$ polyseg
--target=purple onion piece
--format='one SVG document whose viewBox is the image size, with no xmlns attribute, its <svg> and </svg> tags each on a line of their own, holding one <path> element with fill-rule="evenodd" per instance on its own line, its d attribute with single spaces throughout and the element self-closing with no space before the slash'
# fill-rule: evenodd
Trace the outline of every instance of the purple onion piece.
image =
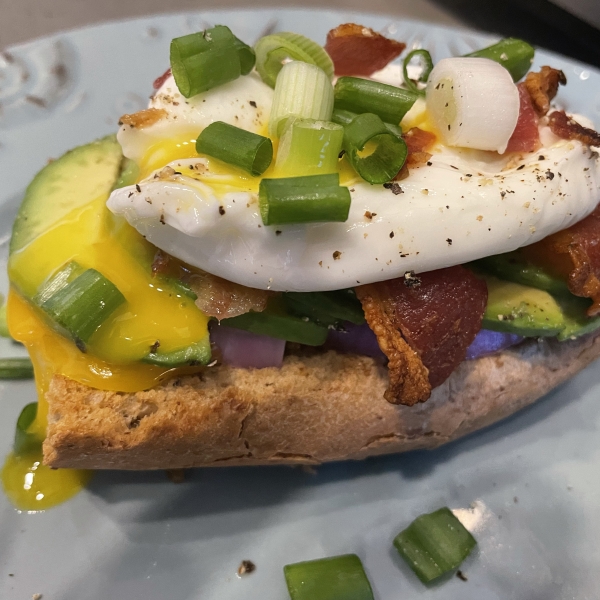
<svg viewBox="0 0 600 600">
<path fill-rule="evenodd" d="M 524 338 L 516 334 L 506 333 L 483 329 L 479 331 L 474 340 L 467 350 L 466 359 L 469 360 L 495 353 L 521 342 Z"/>
<path fill-rule="evenodd" d="M 385 355 L 380 348 L 374 333 L 367 324 L 357 325 L 348 322 L 344 322 L 342 331 L 334 330 L 330 330 L 325 346 L 343 353 L 350 353 L 377 358 L 386 359 Z"/>
<path fill-rule="evenodd" d="M 211 325 L 210 332 L 211 340 L 220 350 L 223 363 L 238 368 L 255 368 L 280 367 L 282 364 L 286 342 L 282 340 L 268 336 L 251 333 L 246 331 L 216 324 Z"/>
</svg>

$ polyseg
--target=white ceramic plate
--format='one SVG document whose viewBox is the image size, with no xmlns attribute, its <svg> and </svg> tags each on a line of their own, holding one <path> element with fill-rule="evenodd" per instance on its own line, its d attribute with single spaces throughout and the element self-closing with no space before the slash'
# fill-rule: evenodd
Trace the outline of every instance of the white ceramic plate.
<svg viewBox="0 0 600 600">
<path fill-rule="evenodd" d="M 0 599 L 27 599 L 40 592 L 45 600 L 218 600 L 241 599 L 282 600 L 288 597 L 281 567 L 291 562 L 351 552 L 360 555 L 379 600 L 427 598 L 450 600 L 545 600 L 597 598 L 600 587 L 600 478 L 600 374 L 594 365 L 532 407 L 494 427 L 437 450 L 320 467 L 315 474 L 284 467 L 196 470 L 184 484 L 174 485 L 161 473 L 99 473 L 85 493 L 46 513 L 21 514 L 0 496 Z M 10 225 L 27 182 L 53 156 L 114 130 L 119 115 L 145 107 L 153 79 L 168 67 L 168 45 L 171 38 L 217 23 L 228 24 L 240 38 L 251 43 L 267 28 L 300 32 L 323 42 L 327 31 L 341 22 L 358 21 L 409 43 L 427 47 L 436 59 L 478 48 L 494 41 L 488 36 L 415 22 L 336 12 L 263 10 L 170 15 L 114 23 L 61 34 L 16 47 L 0 58 L 0 191 L 1 291 L 6 291 L 5 263 Z M 444 506 L 466 507 L 476 502 L 478 550 L 462 566 L 468 582 L 453 577 L 433 587 L 424 587 L 399 559 L 391 544 L 394 535 L 419 514 Z M 570 83 L 559 95 L 566 108 L 584 113 L 600 124 L 600 73 L 587 66 L 539 51 L 535 62 L 563 68 Z M 0 453 L 8 454 L 19 409 L 36 398 L 32 382 L 0 383 Z M 239 580 L 235 572 L 242 559 L 255 561 L 257 571 Z M 16 355 L 23 350 L 2 339 L 0 355 Z"/>
</svg>

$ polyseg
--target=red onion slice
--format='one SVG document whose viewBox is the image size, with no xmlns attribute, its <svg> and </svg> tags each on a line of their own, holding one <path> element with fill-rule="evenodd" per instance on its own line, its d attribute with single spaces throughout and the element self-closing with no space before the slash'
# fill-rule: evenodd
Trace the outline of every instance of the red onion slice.
<svg viewBox="0 0 600 600">
<path fill-rule="evenodd" d="M 344 353 L 350 353 L 377 358 L 386 359 L 385 355 L 380 348 L 374 333 L 367 324 L 357 325 L 347 322 L 343 323 L 343 330 L 330 330 L 325 347 Z"/>
<path fill-rule="evenodd" d="M 211 339 L 221 353 L 223 363 L 238 368 L 255 368 L 280 367 L 282 363 L 286 342 L 282 340 L 216 324 L 212 324 L 210 330 Z"/>
<path fill-rule="evenodd" d="M 479 331 L 474 340 L 467 350 L 466 359 L 469 360 L 495 353 L 521 342 L 524 338 L 518 335 L 509 333 L 504 333 L 483 329 Z"/>
</svg>

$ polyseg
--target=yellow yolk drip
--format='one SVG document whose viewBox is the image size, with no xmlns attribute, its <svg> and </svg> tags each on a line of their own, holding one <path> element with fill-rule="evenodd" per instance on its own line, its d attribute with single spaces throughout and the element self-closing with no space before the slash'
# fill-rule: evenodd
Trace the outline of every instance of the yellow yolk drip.
<svg viewBox="0 0 600 600">
<path fill-rule="evenodd" d="M 150 269 L 156 249 L 124 221 L 113 216 L 106 208 L 104 196 L 76 210 L 10 258 L 9 271 L 12 287 L 8 298 L 7 315 L 10 334 L 27 347 L 34 365 L 38 395 L 38 417 L 27 430 L 43 439 L 46 434 L 48 408 L 46 396 L 53 375 L 59 374 L 97 389 L 132 392 L 150 388 L 173 376 L 198 372 L 198 367 L 169 368 L 140 362 L 158 340 L 161 353 L 184 348 L 204 338 L 208 333 L 208 317 L 196 308 L 192 299 L 182 294 L 164 278 L 154 277 Z M 127 301 L 102 324 L 88 342 L 86 353 L 81 352 L 71 340 L 55 330 L 47 316 L 30 301 L 47 279 L 70 261 L 75 261 L 85 268 L 95 268 L 116 285 Z M 70 498 L 90 480 L 91 472 L 66 469 L 54 470 L 42 465 L 41 447 L 39 452 L 21 456 L 9 455 L 2 471 L 2 481 L 6 494 L 16 507 L 23 510 L 42 510 Z"/>
</svg>

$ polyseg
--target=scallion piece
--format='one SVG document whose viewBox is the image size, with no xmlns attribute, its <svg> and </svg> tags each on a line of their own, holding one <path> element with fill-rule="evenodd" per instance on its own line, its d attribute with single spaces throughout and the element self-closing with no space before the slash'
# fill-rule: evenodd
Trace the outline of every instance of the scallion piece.
<svg viewBox="0 0 600 600">
<path fill-rule="evenodd" d="M 273 147 L 270 139 L 223 122 L 217 121 L 207 126 L 197 138 L 196 149 L 199 154 L 205 154 L 236 166 L 255 176 L 261 175 L 270 166 L 273 156 Z"/>
<path fill-rule="evenodd" d="M 23 408 L 17 420 L 13 449 L 16 456 L 24 456 L 40 450 L 43 440 L 37 435 L 27 431 L 36 419 L 38 405 L 36 401 L 27 405 Z"/>
<path fill-rule="evenodd" d="M 33 300 L 36 305 L 40 306 L 55 294 L 66 286 L 85 271 L 79 264 L 74 261 L 70 261 L 55 274 L 46 281 L 35 296 Z"/>
<path fill-rule="evenodd" d="M 299 61 L 315 65 L 322 69 L 331 81 L 334 73 L 334 66 L 332 60 L 324 49 L 314 41 L 302 35 L 290 32 L 280 32 L 260 38 L 254 47 L 256 54 L 256 68 L 263 81 L 271 87 L 275 87 L 277 77 L 284 64 L 293 61 Z"/>
<path fill-rule="evenodd" d="M 341 125 L 326 121 L 318 121 L 311 119 L 297 119 L 293 118 L 288 120 L 280 140 L 276 162 L 276 167 L 278 176 L 292 177 L 302 175 L 312 175 L 333 173 L 337 171 L 339 156 L 342 146 L 344 131 Z"/>
<path fill-rule="evenodd" d="M 418 57 L 422 64 L 422 69 L 417 81 L 426 83 L 429 76 L 433 68 L 433 62 L 430 53 L 424 49 L 415 49 L 406 56 L 403 62 L 403 72 L 404 82 L 407 88 L 416 94 L 424 96 L 425 94 L 425 90 L 420 90 L 414 81 L 408 76 L 408 66 L 413 58 Z"/>
<path fill-rule="evenodd" d="M 284 573 L 291 600 L 373 600 L 373 592 L 359 557 L 353 554 L 339 556 L 291 564 L 284 566 Z"/>
<path fill-rule="evenodd" d="M 211 357 L 211 349 L 209 336 L 207 334 L 206 338 L 190 345 L 182 349 L 166 353 L 151 352 L 141 361 L 146 363 L 166 367 L 192 366 L 209 364 Z"/>
<path fill-rule="evenodd" d="M 225 26 L 218 25 L 210 29 L 200 32 L 173 39 L 170 48 L 170 57 L 171 69 L 176 83 L 179 90 L 184 97 L 188 98 L 238 78 L 241 74 L 247 74 L 252 68 L 254 64 L 254 54 L 252 49 L 235 37 L 229 28 Z"/>
<path fill-rule="evenodd" d="M 379 116 L 383 121 L 398 125 L 419 96 L 418 94 L 409 90 L 365 79 L 353 77 L 340 77 L 337 81 L 335 87 L 335 108 L 347 110 L 358 114 L 365 113 L 373 113 Z"/>
<path fill-rule="evenodd" d="M 33 366 L 31 360 L 28 358 L 0 358 L 0 379 L 31 379 L 33 376 Z"/>
<path fill-rule="evenodd" d="M 476 544 L 476 540 L 449 509 L 445 507 L 429 514 L 422 515 L 416 519 L 404 530 L 396 536 L 393 543 L 400 554 L 422 582 L 427 583 L 458 567 L 470 553 Z"/>
<path fill-rule="evenodd" d="M 314 65 L 303 62 L 294 61 L 284 65 L 277 77 L 269 121 L 269 134 L 273 137 L 278 137 L 282 134 L 286 119 L 291 117 L 330 121 L 333 108 L 334 95 L 332 86 L 329 78 L 322 69 Z"/>
<path fill-rule="evenodd" d="M 533 61 L 535 52 L 534 48 L 526 42 L 515 38 L 506 38 L 493 45 L 466 55 L 465 56 L 470 57 L 487 58 L 496 61 L 507 69 L 515 82 L 524 77 L 529 70 Z"/>
<path fill-rule="evenodd" d="M 398 137 L 390 132 L 380 118 L 375 114 L 365 113 L 358 116 L 348 125 L 344 129 L 344 150 L 349 161 L 357 172 L 363 179 L 372 184 L 380 184 L 388 182 L 395 177 L 405 162 L 408 152 L 407 146 L 403 139 Z"/>
<path fill-rule="evenodd" d="M 6 308 L 6 304 L 3 304 L 0 308 L 0 337 L 6 337 L 10 338 L 11 337 L 8 329 L 7 318 Z"/>
<path fill-rule="evenodd" d="M 115 285 L 95 269 L 88 269 L 54 293 L 40 304 L 40 308 L 46 312 L 54 322 L 69 333 L 81 349 L 100 325 L 104 322 L 113 311 L 125 302 L 125 298 Z"/>
<path fill-rule="evenodd" d="M 349 125 L 356 116 L 358 116 L 357 113 L 341 109 L 334 108 L 332 115 L 332 121 L 339 124 L 344 126 Z M 384 123 L 387 129 L 392 133 L 398 137 L 402 137 L 402 130 L 400 126 L 389 123 Z"/>
<path fill-rule="evenodd" d="M 333 174 L 277 179 L 264 179 L 260 182 L 259 191 L 259 204 L 262 218 L 264 225 L 272 225 L 315 222 L 343 222 L 347 221 L 351 200 L 350 193 L 347 187 L 339 186 L 339 174 Z"/>
</svg>

